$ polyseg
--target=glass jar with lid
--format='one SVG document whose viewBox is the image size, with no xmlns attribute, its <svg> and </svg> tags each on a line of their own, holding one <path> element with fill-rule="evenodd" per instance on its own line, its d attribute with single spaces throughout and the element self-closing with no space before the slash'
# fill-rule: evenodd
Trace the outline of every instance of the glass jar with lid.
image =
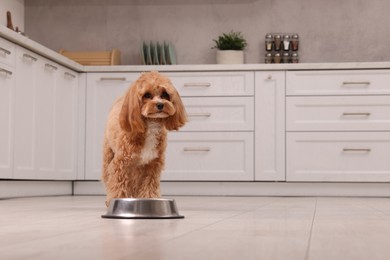
<svg viewBox="0 0 390 260">
<path fill-rule="evenodd" d="M 298 34 L 294 34 L 293 36 L 292 34 L 291 46 L 291 50 L 294 51 L 298 51 L 299 47 L 299 36 Z"/>
<path fill-rule="evenodd" d="M 265 50 L 268 51 L 272 51 L 273 49 L 273 43 L 274 43 L 272 34 L 266 34 L 265 39 Z"/>
</svg>

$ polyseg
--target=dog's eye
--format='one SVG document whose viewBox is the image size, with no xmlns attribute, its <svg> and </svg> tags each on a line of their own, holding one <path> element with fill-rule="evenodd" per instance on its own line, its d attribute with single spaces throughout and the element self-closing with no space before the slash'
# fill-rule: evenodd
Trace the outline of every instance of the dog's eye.
<svg viewBox="0 0 390 260">
<path fill-rule="evenodd" d="M 152 95 L 148 92 L 144 94 L 143 98 L 147 99 L 151 99 L 152 97 Z"/>
<path fill-rule="evenodd" d="M 165 91 L 161 94 L 161 98 L 164 99 L 169 100 L 170 99 L 170 95 L 166 92 Z"/>
</svg>

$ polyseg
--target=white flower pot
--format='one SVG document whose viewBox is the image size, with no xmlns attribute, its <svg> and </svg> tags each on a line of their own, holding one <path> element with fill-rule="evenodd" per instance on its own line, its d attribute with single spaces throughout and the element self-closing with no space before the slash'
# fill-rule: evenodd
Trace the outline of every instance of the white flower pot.
<svg viewBox="0 0 390 260">
<path fill-rule="evenodd" d="M 244 51 L 232 50 L 217 50 L 216 56 L 217 64 L 243 64 L 244 62 Z"/>
</svg>

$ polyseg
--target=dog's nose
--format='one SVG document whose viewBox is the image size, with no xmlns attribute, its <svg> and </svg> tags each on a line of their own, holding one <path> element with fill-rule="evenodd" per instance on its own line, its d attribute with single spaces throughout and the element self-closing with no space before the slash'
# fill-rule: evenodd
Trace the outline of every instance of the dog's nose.
<svg viewBox="0 0 390 260">
<path fill-rule="evenodd" d="M 157 103 L 156 107 L 157 107 L 158 110 L 163 110 L 164 106 L 164 104 L 162 103 Z"/>
</svg>

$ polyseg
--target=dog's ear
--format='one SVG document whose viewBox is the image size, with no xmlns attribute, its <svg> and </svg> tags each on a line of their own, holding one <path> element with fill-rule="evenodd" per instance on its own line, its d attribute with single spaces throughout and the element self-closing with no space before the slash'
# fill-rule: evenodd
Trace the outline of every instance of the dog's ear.
<svg viewBox="0 0 390 260">
<path fill-rule="evenodd" d="M 121 110 L 119 116 L 119 121 L 121 128 L 125 131 L 130 132 L 133 136 L 139 133 L 143 133 L 145 130 L 144 120 L 143 119 L 141 113 L 140 101 L 138 95 L 138 91 L 137 82 L 130 87 L 124 98 Z"/>
<path fill-rule="evenodd" d="M 166 121 L 165 122 L 165 126 L 167 130 L 178 130 L 180 127 L 184 126 L 187 121 L 187 117 L 185 109 L 182 101 L 179 94 L 176 89 L 173 88 L 173 94 L 171 97 L 171 101 L 174 106 L 176 110 L 175 114 L 172 116 L 168 117 Z"/>
</svg>

